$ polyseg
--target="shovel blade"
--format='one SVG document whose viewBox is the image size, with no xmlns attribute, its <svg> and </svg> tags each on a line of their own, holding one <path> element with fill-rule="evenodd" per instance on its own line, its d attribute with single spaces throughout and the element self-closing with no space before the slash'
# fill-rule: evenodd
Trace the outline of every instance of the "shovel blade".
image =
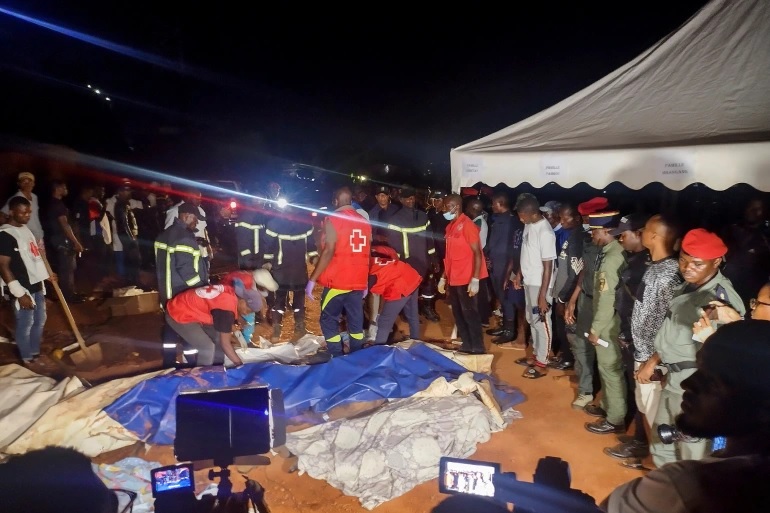
<svg viewBox="0 0 770 513">
<path fill-rule="evenodd" d="M 98 343 L 83 349 L 77 350 L 68 354 L 76 366 L 82 365 L 86 363 L 101 363 L 103 356 L 101 347 Z"/>
</svg>

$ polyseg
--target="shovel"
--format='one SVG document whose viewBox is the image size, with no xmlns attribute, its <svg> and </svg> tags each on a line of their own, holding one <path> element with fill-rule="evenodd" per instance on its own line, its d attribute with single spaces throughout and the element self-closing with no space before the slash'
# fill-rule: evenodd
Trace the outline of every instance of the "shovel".
<svg viewBox="0 0 770 513">
<path fill-rule="evenodd" d="M 101 347 L 98 343 L 91 346 L 87 346 L 77 326 L 69 307 L 59 286 L 58 282 L 53 281 L 52 284 L 59 299 L 60 304 L 76 337 L 76 343 L 67 346 L 62 349 L 62 353 L 54 352 L 54 357 L 59 360 L 64 353 L 68 354 L 76 366 L 88 361 L 95 363 L 101 363 L 102 359 L 102 351 Z M 52 270 L 45 256 L 41 254 L 46 269 L 50 276 L 54 276 Z M 74 351 L 67 353 L 67 352 L 74 349 Z"/>
</svg>

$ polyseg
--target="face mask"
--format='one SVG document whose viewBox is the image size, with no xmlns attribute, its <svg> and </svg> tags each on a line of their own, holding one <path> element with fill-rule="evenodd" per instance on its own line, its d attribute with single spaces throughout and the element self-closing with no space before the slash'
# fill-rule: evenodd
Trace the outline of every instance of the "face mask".
<svg viewBox="0 0 770 513">
<path fill-rule="evenodd" d="M 443 215 L 446 220 L 451 221 L 455 219 L 457 215 L 456 213 L 449 211 L 451 212 L 445 212 Z"/>
</svg>

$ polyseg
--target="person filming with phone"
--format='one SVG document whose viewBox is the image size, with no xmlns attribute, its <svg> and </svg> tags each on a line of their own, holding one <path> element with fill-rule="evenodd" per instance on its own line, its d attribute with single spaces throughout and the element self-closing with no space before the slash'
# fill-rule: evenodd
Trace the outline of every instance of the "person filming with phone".
<svg viewBox="0 0 770 513">
<path fill-rule="evenodd" d="M 681 512 L 727 512 L 756 513 L 766 511 L 770 502 L 770 489 L 766 484 L 770 469 L 770 378 L 766 370 L 770 367 L 770 321 L 750 319 L 737 321 L 723 326 L 710 336 L 696 356 L 697 367 L 689 377 L 681 382 L 683 393 L 681 412 L 676 418 L 677 428 L 688 435 L 705 439 L 726 436 L 726 447 L 701 460 L 685 460 L 667 464 L 642 477 L 617 487 L 602 504 L 602 508 L 610 513 Z"/>
</svg>

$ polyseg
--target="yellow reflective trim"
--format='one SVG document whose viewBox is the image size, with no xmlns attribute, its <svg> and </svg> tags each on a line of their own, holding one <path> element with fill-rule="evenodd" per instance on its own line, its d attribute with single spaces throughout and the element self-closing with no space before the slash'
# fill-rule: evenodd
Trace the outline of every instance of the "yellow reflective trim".
<svg viewBox="0 0 770 513">
<path fill-rule="evenodd" d="M 201 280 L 200 276 L 196 276 L 190 279 L 185 282 L 188 286 L 193 286 L 200 282 Z"/>
<path fill-rule="evenodd" d="M 341 335 L 338 334 L 326 340 L 327 343 L 337 343 L 341 342 Z"/>
<path fill-rule="evenodd" d="M 350 337 L 357 340 L 362 340 L 364 335 L 363 333 L 349 333 Z"/>
<path fill-rule="evenodd" d="M 352 291 L 349 290 L 329 289 L 328 290 L 324 298 L 322 303 L 321 310 L 325 309 L 329 302 L 334 298 L 338 296 Z"/>
<path fill-rule="evenodd" d="M 434 254 L 436 252 L 435 248 L 431 248 L 433 249 L 429 249 L 428 252 L 429 255 Z"/>
<path fill-rule="evenodd" d="M 244 249 L 246 250 L 242 250 L 240 253 L 241 256 L 245 256 L 251 253 L 251 250 L 249 249 Z"/>
<path fill-rule="evenodd" d="M 253 225 L 248 223 L 243 222 L 239 222 L 235 224 L 235 227 L 239 227 L 254 230 L 260 230 L 262 229 L 266 226 L 262 224 Z"/>
<path fill-rule="evenodd" d="M 273 231 L 269 229 L 266 229 L 265 233 L 270 236 L 272 237 L 276 237 L 279 235 L 278 233 Z"/>
<path fill-rule="evenodd" d="M 265 259 L 273 259 L 274 257 L 274 255 L 272 254 L 264 254 L 263 257 Z"/>
</svg>

